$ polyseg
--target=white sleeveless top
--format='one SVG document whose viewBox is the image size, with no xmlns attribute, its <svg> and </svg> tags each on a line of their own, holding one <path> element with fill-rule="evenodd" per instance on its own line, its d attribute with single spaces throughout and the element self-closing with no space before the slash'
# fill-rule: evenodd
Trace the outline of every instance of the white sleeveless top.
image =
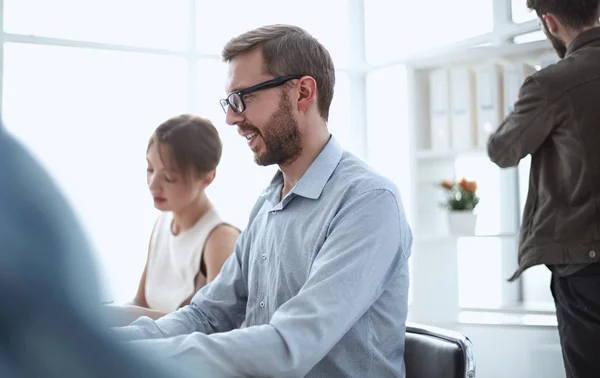
<svg viewBox="0 0 600 378">
<path fill-rule="evenodd" d="M 171 212 L 163 212 L 159 217 L 154 227 L 149 253 L 146 272 L 145 291 L 146 301 L 150 309 L 156 310 L 168 313 L 176 311 L 186 299 L 195 293 L 195 281 L 198 274 L 202 274 L 200 270 L 202 255 L 207 238 L 215 227 L 223 223 L 217 212 L 213 208 L 199 219 L 193 227 L 177 235 L 173 235 L 171 225 L 172 227 L 173 216 Z"/>
</svg>

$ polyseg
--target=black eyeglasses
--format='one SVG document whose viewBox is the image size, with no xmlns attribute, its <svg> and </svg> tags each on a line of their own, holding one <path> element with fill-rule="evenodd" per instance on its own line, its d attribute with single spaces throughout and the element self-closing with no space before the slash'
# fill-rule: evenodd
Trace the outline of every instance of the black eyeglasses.
<svg viewBox="0 0 600 378">
<path fill-rule="evenodd" d="M 280 86 L 290 80 L 299 79 L 305 75 L 288 75 L 284 76 L 278 77 L 253 86 L 240 91 L 235 91 L 228 94 L 226 98 L 220 100 L 220 105 L 226 114 L 229 105 L 235 113 L 242 113 L 246 109 L 246 105 L 244 101 L 243 97 L 249 94 L 262 90 Z"/>
</svg>

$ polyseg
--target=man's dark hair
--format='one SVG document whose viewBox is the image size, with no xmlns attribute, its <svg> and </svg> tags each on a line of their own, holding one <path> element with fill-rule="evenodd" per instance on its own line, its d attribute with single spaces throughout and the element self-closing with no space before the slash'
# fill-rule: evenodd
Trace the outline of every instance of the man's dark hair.
<svg viewBox="0 0 600 378">
<path fill-rule="evenodd" d="M 591 26 L 598 21 L 600 4 L 600 0 L 527 0 L 526 4 L 529 9 L 535 11 L 539 17 L 549 13 L 555 16 L 560 22 L 573 29 L 580 29 L 587 26 Z"/>
</svg>

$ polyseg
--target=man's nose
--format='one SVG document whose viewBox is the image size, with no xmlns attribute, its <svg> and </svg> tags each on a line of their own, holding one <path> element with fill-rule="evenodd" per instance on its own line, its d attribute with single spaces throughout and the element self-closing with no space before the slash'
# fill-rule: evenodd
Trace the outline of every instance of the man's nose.
<svg viewBox="0 0 600 378">
<path fill-rule="evenodd" d="M 226 123 L 231 126 L 233 126 L 237 125 L 243 121 L 244 117 L 240 113 L 236 113 L 230 106 L 227 107 L 226 116 Z"/>
</svg>

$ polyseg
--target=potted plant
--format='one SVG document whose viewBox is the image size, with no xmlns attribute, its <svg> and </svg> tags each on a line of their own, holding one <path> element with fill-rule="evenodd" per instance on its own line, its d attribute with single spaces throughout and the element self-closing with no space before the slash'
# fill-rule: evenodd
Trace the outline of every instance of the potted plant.
<svg viewBox="0 0 600 378">
<path fill-rule="evenodd" d="M 455 181 L 443 180 L 439 185 L 446 193 L 446 201 L 441 205 L 448 210 L 448 219 L 449 233 L 457 235 L 469 236 L 475 234 L 475 228 L 477 219 L 477 215 L 473 211 L 479 202 L 479 198 L 476 194 L 477 188 L 477 183 L 463 178 L 459 181 Z"/>
</svg>

